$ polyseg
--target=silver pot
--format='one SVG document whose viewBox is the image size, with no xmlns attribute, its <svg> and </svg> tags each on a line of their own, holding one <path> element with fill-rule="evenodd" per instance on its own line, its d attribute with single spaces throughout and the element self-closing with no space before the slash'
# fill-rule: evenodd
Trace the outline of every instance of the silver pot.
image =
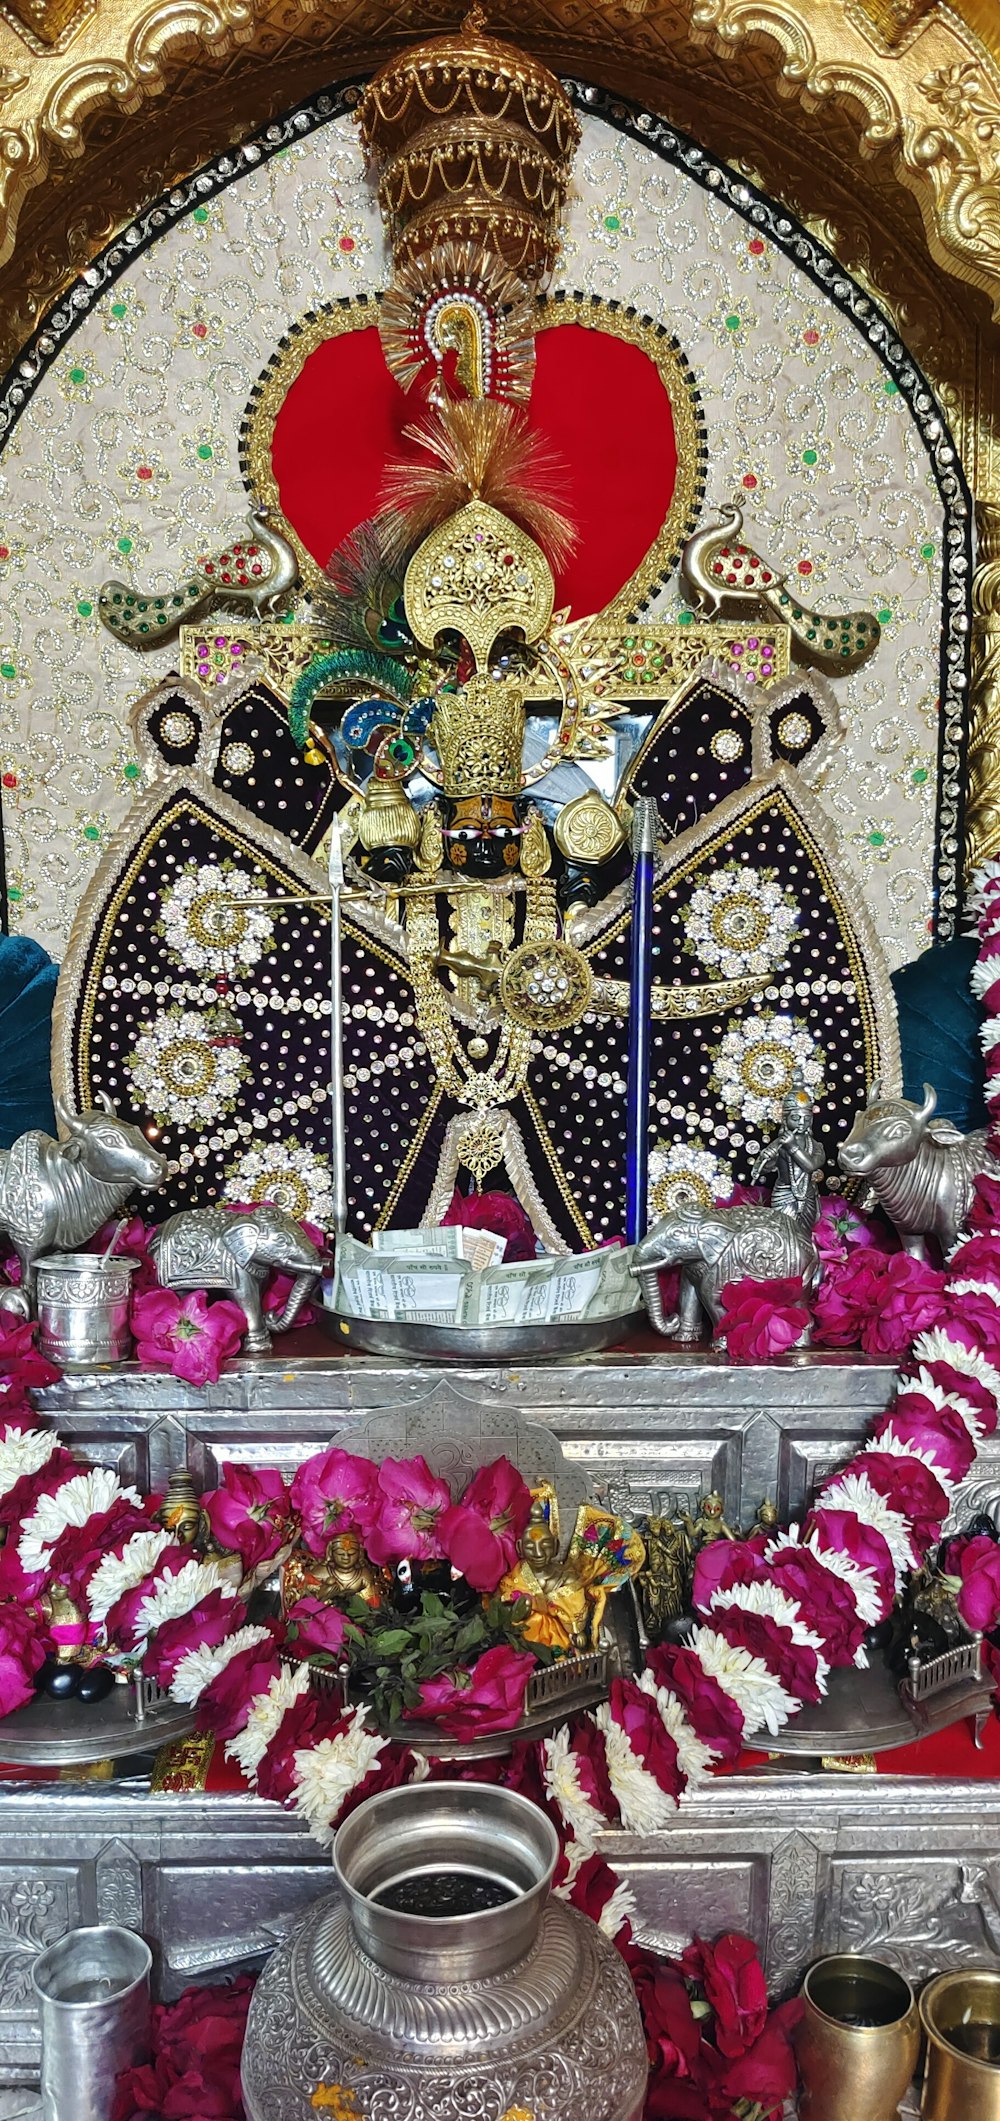
<svg viewBox="0 0 1000 2121">
<path fill-rule="evenodd" d="M 591 1920 L 549 1893 L 559 1842 L 546 1814 L 519 1794 L 474 1783 L 427 1782 L 374 1796 L 353 1813 L 337 1833 L 333 1863 L 342 1891 L 318 1904 L 269 1961 L 253 1998 L 243 2055 L 242 2088 L 249 2121 L 315 2121 L 319 2087 L 341 2090 L 343 2110 L 363 2121 L 389 2112 L 420 2121 L 505 2121 L 513 2113 L 560 2121 L 639 2121 L 645 2098 L 647 2058 L 637 1999 L 621 1957 Z M 414 1908 L 457 1901 L 473 1912 L 415 1913 Z"/>
<path fill-rule="evenodd" d="M 103 1262 L 97 1254 L 66 1253 L 48 1256 L 37 1261 L 37 1314 L 39 1323 L 38 1350 L 65 1371 L 73 1371 L 120 1364 L 131 1354 L 132 1341 L 129 1326 L 131 1278 L 139 1263 L 133 1258 L 113 1256 Z"/>
</svg>

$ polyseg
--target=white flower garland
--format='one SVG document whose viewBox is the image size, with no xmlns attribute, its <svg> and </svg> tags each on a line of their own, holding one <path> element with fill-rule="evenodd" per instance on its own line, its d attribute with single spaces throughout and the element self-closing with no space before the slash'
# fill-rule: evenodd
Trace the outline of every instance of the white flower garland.
<svg viewBox="0 0 1000 2121">
<path fill-rule="evenodd" d="M 197 1647 L 186 1653 L 176 1665 L 169 1689 L 171 1697 L 177 1702 L 194 1707 L 217 1676 L 239 1655 L 269 1638 L 270 1629 L 259 1625 L 249 1625 L 240 1628 L 220 1644 L 212 1648 Z"/>
<path fill-rule="evenodd" d="M 122 1487 L 116 1473 L 107 1468 L 98 1467 L 68 1477 L 53 1494 L 43 1495 L 22 1528 L 18 1548 L 19 1562 L 27 1575 L 48 1568 L 52 1550 L 62 1533 L 71 1528 L 82 1529 L 91 1517 L 105 1513 L 119 1499 L 140 1506 L 142 1498 L 133 1487 Z"/>
<path fill-rule="evenodd" d="M 100 1626 L 119 1599 L 138 1587 L 152 1572 L 164 1552 L 178 1544 L 166 1530 L 152 1528 L 147 1532 L 137 1532 L 128 1539 L 120 1555 L 112 1553 L 104 1557 L 90 1576 L 87 1587 L 87 1601 L 91 1620 L 95 1626 Z"/>
</svg>

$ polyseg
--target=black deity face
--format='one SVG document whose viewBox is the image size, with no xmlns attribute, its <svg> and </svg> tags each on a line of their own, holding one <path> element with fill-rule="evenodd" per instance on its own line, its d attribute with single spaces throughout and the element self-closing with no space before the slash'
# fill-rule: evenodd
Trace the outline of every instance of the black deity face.
<svg viewBox="0 0 1000 2121">
<path fill-rule="evenodd" d="M 513 871 L 518 867 L 523 829 L 518 798 L 485 794 L 447 801 L 443 836 L 448 864 L 462 875 L 490 877 Z"/>
</svg>

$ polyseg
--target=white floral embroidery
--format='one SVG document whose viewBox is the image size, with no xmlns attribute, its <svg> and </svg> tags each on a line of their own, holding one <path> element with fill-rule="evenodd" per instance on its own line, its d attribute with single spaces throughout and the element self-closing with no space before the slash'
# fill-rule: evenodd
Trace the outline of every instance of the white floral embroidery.
<svg viewBox="0 0 1000 2121">
<path fill-rule="evenodd" d="M 185 969 L 214 975 L 250 970 L 270 951 L 273 941 L 273 927 L 264 909 L 240 903 L 266 894 L 266 881 L 261 873 L 251 874 L 228 860 L 220 864 L 188 864 L 162 896 L 159 926 L 172 957 Z"/>
<path fill-rule="evenodd" d="M 232 1111 L 239 1089 L 248 1072 L 248 1062 L 239 1047 L 216 1040 L 212 1011 L 203 1014 L 174 1007 L 160 1012 L 142 1028 L 136 1046 L 125 1059 L 137 1097 L 160 1124 L 183 1129 L 200 1126 Z"/>
<path fill-rule="evenodd" d="M 649 1156 L 648 1167 L 650 1210 L 659 1217 L 674 1209 L 693 1206 L 709 1207 L 732 1190 L 733 1179 L 730 1167 L 697 1141 L 656 1144 Z"/>
<path fill-rule="evenodd" d="M 747 1123 L 757 1125 L 778 1119 L 783 1098 L 790 1091 L 797 1070 L 814 1099 L 822 1093 L 824 1056 L 802 1019 L 766 1010 L 744 1018 L 727 1031 L 711 1056 L 714 1063 L 710 1084 L 730 1111 L 738 1111 Z"/>
<path fill-rule="evenodd" d="M 323 1229 L 329 1227 L 333 1210 L 330 1165 L 307 1146 L 289 1138 L 282 1141 L 256 1145 L 244 1153 L 225 1173 L 225 1199 L 247 1203 L 271 1202 L 298 1220 L 309 1220 Z"/>
<path fill-rule="evenodd" d="M 773 871 L 759 871 L 748 865 L 731 862 L 698 879 L 683 920 L 686 949 L 714 974 L 726 980 L 755 973 L 765 975 L 784 961 L 800 915 L 796 900 L 777 881 Z"/>
<path fill-rule="evenodd" d="M 104 1513 L 119 1499 L 138 1505 L 142 1500 L 134 1488 L 122 1487 L 116 1474 L 108 1468 L 99 1467 L 68 1477 L 54 1494 L 41 1497 L 34 1511 L 24 1524 L 19 1542 L 18 1553 L 22 1568 L 29 1574 L 48 1567 L 52 1550 L 61 1534 L 70 1527 L 82 1528 L 92 1516 Z"/>
<path fill-rule="evenodd" d="M 187 1653 L 177 1664 L 169 1690 L 172 1697 L 179 1702 L 192 1706 L 196 1705 L 209 1684 L 242 1652 L 269 1638 L 270 1630 L 262 1626 L 246 1626 L 236 1631 L 217 1646 L 209 1648 L 198 1647 Z"/>
</svg>

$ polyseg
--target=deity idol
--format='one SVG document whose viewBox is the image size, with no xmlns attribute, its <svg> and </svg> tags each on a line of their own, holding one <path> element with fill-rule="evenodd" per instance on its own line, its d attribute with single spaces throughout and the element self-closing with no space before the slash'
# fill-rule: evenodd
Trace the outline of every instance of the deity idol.
<svg viewBox="0 0 1000 2121">
<path fill-rule="evenodd" d="M 55 1086 L 79 1105 L 105 1092 L 154 1123 L 171 1167 L 161 1209 L 265 1198 L 329 1227 L 329 979 L 323 850 L 335 820 L 346 861 L 341 927 L 349 1228 L 354 1235 L 439 1223 L 458 1191 L 499 1187 L 517 1196 L 546 1252 L 586 1252 L 625 1230 L 624 1136 L 632 984 L 629 834 L 636 798 L 652 798 L 657 822 L 652 892 L 649 1141 L 650 1211 L 728 1196 L 800 1088 L 816 1118 L 781 1154 L 793 1194 L 878 1076 L 891 1085 L 899 1072 L 895 1020 L 878 942 L 810 782 L 843 734 L 830 675 L 855 668 L 878 644 L 874 618 L 808 612 L 744 536 L 739 509 L 701 520 L 705 448 L 696 380 L 666 327 L 594 300 L 540 292 L 553 267 L 579 121 L 556 77 L 470 22 L 399 56 L 373 80 L 358 107 L 392 249 L 376 332 L 368 299 L 310 315 L 277 353 L 248 404 L 242 443 L 252 528 L 193 570 L 176 604 L 109 583 L 101 616 L 139 651 L 182 618 L 181 672 L 144 695 L 133 715 L 149 781 L 89 891 L 66 955 Z M 300 531 L 286 468 L 309 402 L 321 424 L 342 353 L 354 337 L 344 419 L 398 436 L 377 490 L 352 491 L 346 463 L 331 487 L 327 532 Z M 593 438 L 598 374 L 640 422 L 629 506 L 608 503 Z M 637 615 L 678 560 L 687 597 L 706 622 L 666 625 Z M 556 463 L 552 405 L 586 404 L 579 453 Z M 288 602 L 296 573 L 312 601 L 297 617 Z M 206 602 L 237 614 L 192 626 Z M 284 408 L 295 383 L 294 435 Z"/>
</svg>

